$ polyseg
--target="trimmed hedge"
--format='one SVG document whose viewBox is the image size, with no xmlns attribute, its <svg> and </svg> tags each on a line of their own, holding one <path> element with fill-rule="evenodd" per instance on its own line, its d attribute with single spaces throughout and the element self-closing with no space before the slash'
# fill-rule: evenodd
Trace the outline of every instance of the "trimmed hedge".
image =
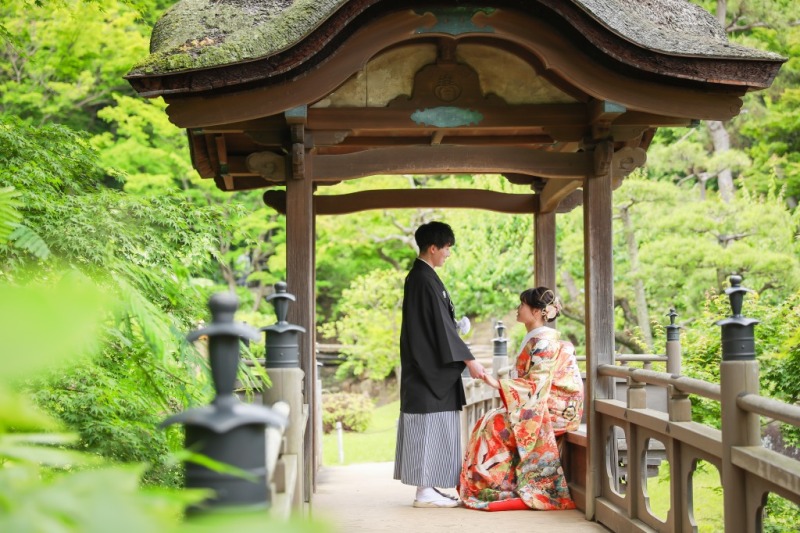
<svg viewBox="0 0 800 533">
<path fill-rule="evenodd" d="M 342 393 L 322 394 L 322 420 L 324 433 L 329 433 L 335 428 L 336 422 L 341 422 L 344 430 L 348 431 L 361 432 L 365 431 L 369 424 L 374 408 L 373 402 L 362 394 Z"/>
</svg>

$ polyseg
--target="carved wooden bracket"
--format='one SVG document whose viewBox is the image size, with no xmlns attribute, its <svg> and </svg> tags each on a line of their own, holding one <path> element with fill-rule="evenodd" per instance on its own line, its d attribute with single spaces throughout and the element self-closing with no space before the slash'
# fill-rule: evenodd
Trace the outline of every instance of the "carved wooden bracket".
<svg viewBox="0 0 800 533">
<path fill-rule="evenodd" d="M 246 167 L 252 172 L 270 181 L 275 181 L 284 182 L 286 179 L 286 163 L 285 156 L 273 152 L 265 151 L 260 152 L 255 152 L 246 157 Z"/>
<path fill-rule="evenodd" d="M 263 198 L 264 204 L 270 207 L 280 214 L 286 215 L 286 190 L 269 190 L 264 193 Z"/>
<path fill-rule="evenodd" d="M 613 182 L 613 187 L 617 188 L 621 183 L 624 178 L 636 169 L 644 165 L 646 161 L 646 151 L 641 148 L 624 147 L 613 154 L 611 167 Z"/>
<path fill-rule="evenodd" d="M 561 180 L 549 179 L 539 196 L 540 198 L 539 202 L 540 212 L 544 213 L 556 211 L 562 200 L 566 198 L 583 185 L 583 180 Z"/>
</svg>

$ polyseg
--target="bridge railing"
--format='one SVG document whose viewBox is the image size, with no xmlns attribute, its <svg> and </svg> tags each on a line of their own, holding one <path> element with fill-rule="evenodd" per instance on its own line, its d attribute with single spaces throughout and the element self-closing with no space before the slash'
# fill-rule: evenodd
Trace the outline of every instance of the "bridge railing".
<svg viewBox="0 0 800 533">
<path fill-rule="evenodd" d="M 634 531 L 698 531 L 695 514 L 694 483 L 701 461 L 714 466 L 722 479 L 724 530 L 729 531 L 758 532 L 762 530 L 764 508 L 769 494 L 774 494 L 800 505 L 800 462 L 762 445 L 760 416 L 765 416 L 800 428 L 800 407 L 760 396 L 758 364 L 755 359 L 753 327 L 756 321 L 741 316 L 741 278 L 733 277 L 728 292 L 732 299 L 733 316 L 718 323 L 722 328 L 722 358 L 719 385 L 673 373 L 611 365 L 599 365 L 598 376 L 625 379 L 628 385 L 627 393 L 618 399 L 597 399 L 594 405 L 599 418 L 596 438 L 605 446 L 605 465 L 600 470 L 600 488 L 595 505 L 597 521 L 617 530 Z M 648 491 L 647 468 L 654 449 L 653 442 L 664 449 L 664 460 L 668 462 L 670 503 L 665 511 L 655 512 Z M 721 429 L 692 421 L 691 395 L 719 402 L 722 414 Z M 626 477 L 615 476 L 617 460 L 613 444 L 623 435 L 628 447 Z M 648 408 L 648 386 L 666 391 L 667 413 Z"/>
<path fill-rule="evenodd" d="M 278 428 L 268 428 L 267 462 L 272 498 L 270 514 L 287 519 L 291 514 L 306 515 L 307 511 L 304 502 L 304 441 L 309 412 L 308 405 L 303 402 L 302 389 L 304 374 L 299 368 L 274 368 L 269 371 L 271 387 L 263 391 L 263 401 L 265 405 L 271 405 L 272 409 L 286 414 L 288 423 L 284 431 L 278 431 Z"/>
</svg>

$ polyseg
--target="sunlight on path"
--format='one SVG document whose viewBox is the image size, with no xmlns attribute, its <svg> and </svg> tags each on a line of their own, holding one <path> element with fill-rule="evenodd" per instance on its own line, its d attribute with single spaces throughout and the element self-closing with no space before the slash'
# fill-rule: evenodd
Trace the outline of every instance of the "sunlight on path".
<svg viewBox="0 0 800 533">
<path fill-rule="evenodd" d="M 551 512 L 515 511 L 492 513 L 471 510 L 463 508 L 445 509 L 418 509 L 411 507 L 415 489 L 392 479 L 393 462 L 382 463 L 365 463 L 346 466 L 323 467 L 319 472 L 317 488 L 312 505 L 314 518 L 331 524 L 335 533 L 381 532 L 424 533 L 430 532 L 453 531 L 460 533 L 485 533 L 489 531 L 516 531 L 608 532 L 603 526 L 585 520 L 580 511 L 557 511 Z"/>
</svg>

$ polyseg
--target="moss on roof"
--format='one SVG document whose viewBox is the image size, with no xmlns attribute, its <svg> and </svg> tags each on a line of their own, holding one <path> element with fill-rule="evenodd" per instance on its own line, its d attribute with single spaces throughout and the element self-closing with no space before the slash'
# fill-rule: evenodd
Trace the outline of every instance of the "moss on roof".
<svg viewBox="0 0 800 533">
<path fill-rule="evenodd" d="M 161 17 L 154 27 L 151 38 L 151 55 L 133 67 L 128 76 L 158 75 L 233 64 L 270 56 L 299 42 L 350 0 L 180 0 Z M 730 43 L 715 18 L 701 8 L 685 0 L 571 0 L 602 25 L 623 38 L 644 48 L 675 55 L 751 59 L 781 59 L 778 55 Z"/>
<path fill-rule="evenodd" d="M 129 75 L 159 74 L 231 64 L 270 55 L 297 43 L 337 10 L 346 0 L 181 0 L 166 12 L 155 25 L 151 37 L 150 56 L 133 67 Z"/>
</svg>

